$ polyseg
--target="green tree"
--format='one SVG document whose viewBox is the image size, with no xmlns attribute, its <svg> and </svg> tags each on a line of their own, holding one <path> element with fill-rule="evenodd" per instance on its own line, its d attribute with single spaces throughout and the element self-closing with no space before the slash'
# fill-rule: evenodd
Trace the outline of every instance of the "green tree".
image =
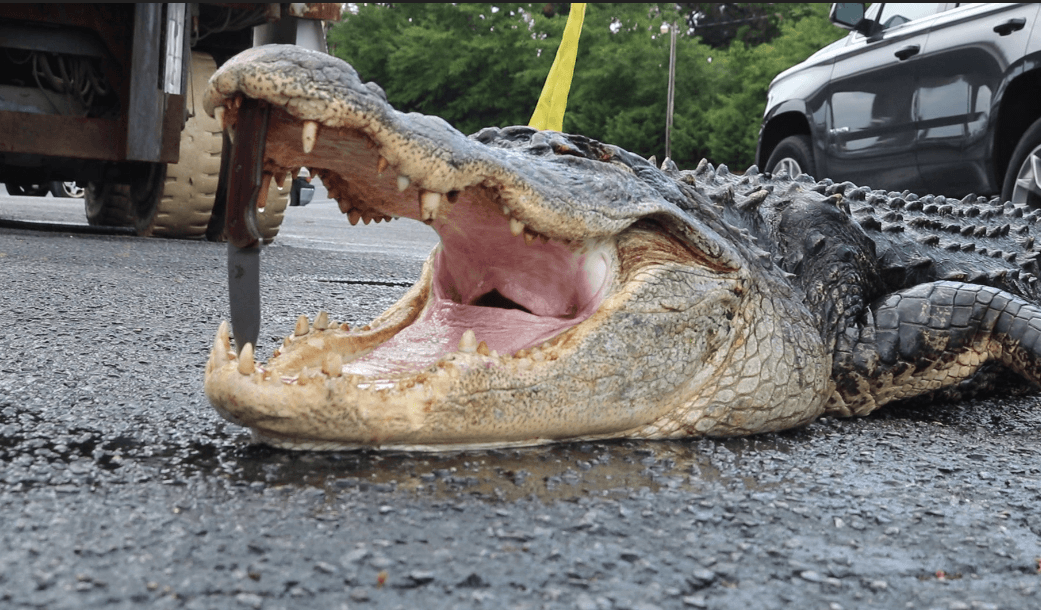
<svg viewBox="0 0 1041 610">
<path fill-rule="evenodd" d="M 560 3 L 515 4 L 362 4 L 329 31 L 332 52 L 354 65 L 363 79 L 375 81 L 385 88 L 391 103 L 400 110 L 438 115 L 467 134 L 492 125 L 526 124 L 530 118 L 561 39 L 570 5 Z M 734 30 L 728 39 L 714 38 L 712 47 L 698 35 L 705 27 L 681 30 L 677 43 L 675 108 L 672 153 L 680 167 L 692 167 L 703 157 L 741 169 L 751 164 L 770 79 L 843 34 L 827 22 L 827 5 L 736 5 L 719 15 L 747 15 L 777 31 Z M 661 23 L 690 24 L 696 11 L 703 25 L 712 21 L 701 4 L 588 4 L 563 130 L 609 142 L 645 156 L 663 155 L 670 36 L 660 34 Z"/>
<path fill-rule="evenodd" d="M 742 169 L 753 163 L 761 118 L 764 114 L 767 91 L 771 80 L 782 71 L 800 62 L 822 47 L 843 36 L 845 32 L 830 24 L 828 17 L 829 6 L 825 4 L 810 4 L 804 18 L 782 22 L 780 35 L 770 42 L 752 47 L 736 40 L 714 63 L 720 68 L 722 86 L 718 89 L 715 99 L 706 114 L 706 120 L 714 127 L 707 134 L 708 159 L 717 159 Z"/>
<path fill-rule="evenodd" d="M 566 22 L 566 15 L 544 16 L 537 4 L 455 4 L 409 3 L 389 5 L 358 5 L 356 14 L 348 13 L 342 21 L 330 30 L 329 41 L 334 53 L 352 64 L 363 79 L 377 82 L 384 88 L 392 104 L 402 110 L 438 115 L 467 134 L 489 125 L 526 124 L 534 109 Z"/>
</svg>

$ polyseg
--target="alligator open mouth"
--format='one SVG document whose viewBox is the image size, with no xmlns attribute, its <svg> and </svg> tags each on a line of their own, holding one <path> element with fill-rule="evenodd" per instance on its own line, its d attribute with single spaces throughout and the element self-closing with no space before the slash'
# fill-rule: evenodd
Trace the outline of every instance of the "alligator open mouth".
<svg viewBox="0 0 1041 610">
<path fill-rule="evenodd" d="M 232 351 L 227 323 L 219 329 L 206 371 L 206 392 L 215 408 L 229 420 L 251 427 L 257 440 L 294 449 L 378 446 L 449 448 L 535 444 L 560 439 L 731 433 L 760 426 L 758 415 L 729 417 L 726 422 L 711 414 L 774 391 L 769 384 L 736 398 L 718 387 L 736 380 L 723 371 L 758 342 L 773 341 L 783 353 L 805 339 L 793 337 L 790 324 L 752 329 L 753 317 L 739 315 L 751 297 L 743 255 L 718 234 L 728 230 L 709 205 L 703 221 L 677 207 L 697 196 L 637 155 L 587 138 L 521 127 L 489 128 L 467 138 L 436 117 L 401 113 L 390 107 L 378 86 L 361 83 L 350 66 L 334 58 L 289 46 L 269 46 L 246 51 L 224 65 L 211 79 L 205 106 L 234 138 L 243 96 L 270 104 L 263 172 L 277 179 L 304 165 L 319 175 L 352 224 L 408 217 L 430 225 L 441 238 L 417 282 L 397 303 L 365 327 L 353 330 L 321 313 L 312 322 L 304 316 L 266 364 L 256 363 L 251 345 Z M 800 398 L 820 389 L 820 378 L 809 384 L 789 377 L 791 356 L 777 361 L 779 392 Z M 800 311 L 794 318 L 808 329 L 808 317 Z"/>
</svg>

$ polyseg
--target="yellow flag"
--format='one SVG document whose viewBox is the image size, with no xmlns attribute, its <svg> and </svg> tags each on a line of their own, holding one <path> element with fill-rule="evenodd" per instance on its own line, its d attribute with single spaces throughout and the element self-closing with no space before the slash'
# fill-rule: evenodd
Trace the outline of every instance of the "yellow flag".
<svg viewBox="0 0 1041 610">
<path fill-rule="evenodd" d="M 561 131 L 563 127 L 563 119 L 573 75 L 577 52 L 579 36 L 581 32 L 586 3 L 572 3 L 571 8 L 560 45 L 533 115 L 528 126 L 543 130 Z"/>
</svg>

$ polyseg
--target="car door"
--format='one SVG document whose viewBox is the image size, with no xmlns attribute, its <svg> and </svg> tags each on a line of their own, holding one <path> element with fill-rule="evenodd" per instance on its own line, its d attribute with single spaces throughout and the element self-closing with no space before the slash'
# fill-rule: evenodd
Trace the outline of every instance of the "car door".
<svg viewBox="0 0 1041 610">
<path fill-rule="evenodd" d="M 914 104 L 916 85 L 915 60 L 926 40 L 929 27 L 943 4 L 890 4 L 874 4 L 866 16 L 878 22 L 880 31 L 870 37 L 855 33 L 841 58 L 837 58 L 826 94 L 828 102 L 825 175 L 877 188 L 920 190 L 923 185 L 916 163 L 915 148 L 916 129 Z"/>
<path fill-rule="evenodd" d="M 926 190 L 938 194 L 961 196 L 969 193 L 992 194 L 1002 190 L 994 175 L 993 156 L 988 135 L 999 89 L 1010 64 L 1023 56 L 1039 9 L 1037 4 L 970 4 L 959 6 L 943 13 L 933 23 L 918 61 L 917 116 L 917 162 Z"/>
</svg>

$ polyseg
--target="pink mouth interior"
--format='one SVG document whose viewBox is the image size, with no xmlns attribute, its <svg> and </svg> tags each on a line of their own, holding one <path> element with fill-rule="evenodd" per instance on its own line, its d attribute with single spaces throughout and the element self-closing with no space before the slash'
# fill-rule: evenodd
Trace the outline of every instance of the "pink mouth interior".
<svg viewBox="0 0 1041 610">
<path fill-rule="evenodd" d="M 606 292 L 611 270 L 608 254 L 603 248 L 580 248 L 575 253 L 561 242 L 536 240 L 526 245 L 523 235 L 514 237 L 509 230 L 509 221 L 494 205 L 474 205 L 464 193 L 450 211 L 448 219 L 440 218 L 432 225 L 442 239 L 433 263 L 433 283 L 428 304 L 417 321 L 368 354 L 345 365 L 344 373 L 372 376 L 417 372 L 435 363 L 445 355 L 458 349 L 460 339 L 467 328 L 474 331 L 478 342 L 484 341 L 490 349 L 504 356 L 539 344 L 582 322 L 596 311 Z"/>
</svg>

